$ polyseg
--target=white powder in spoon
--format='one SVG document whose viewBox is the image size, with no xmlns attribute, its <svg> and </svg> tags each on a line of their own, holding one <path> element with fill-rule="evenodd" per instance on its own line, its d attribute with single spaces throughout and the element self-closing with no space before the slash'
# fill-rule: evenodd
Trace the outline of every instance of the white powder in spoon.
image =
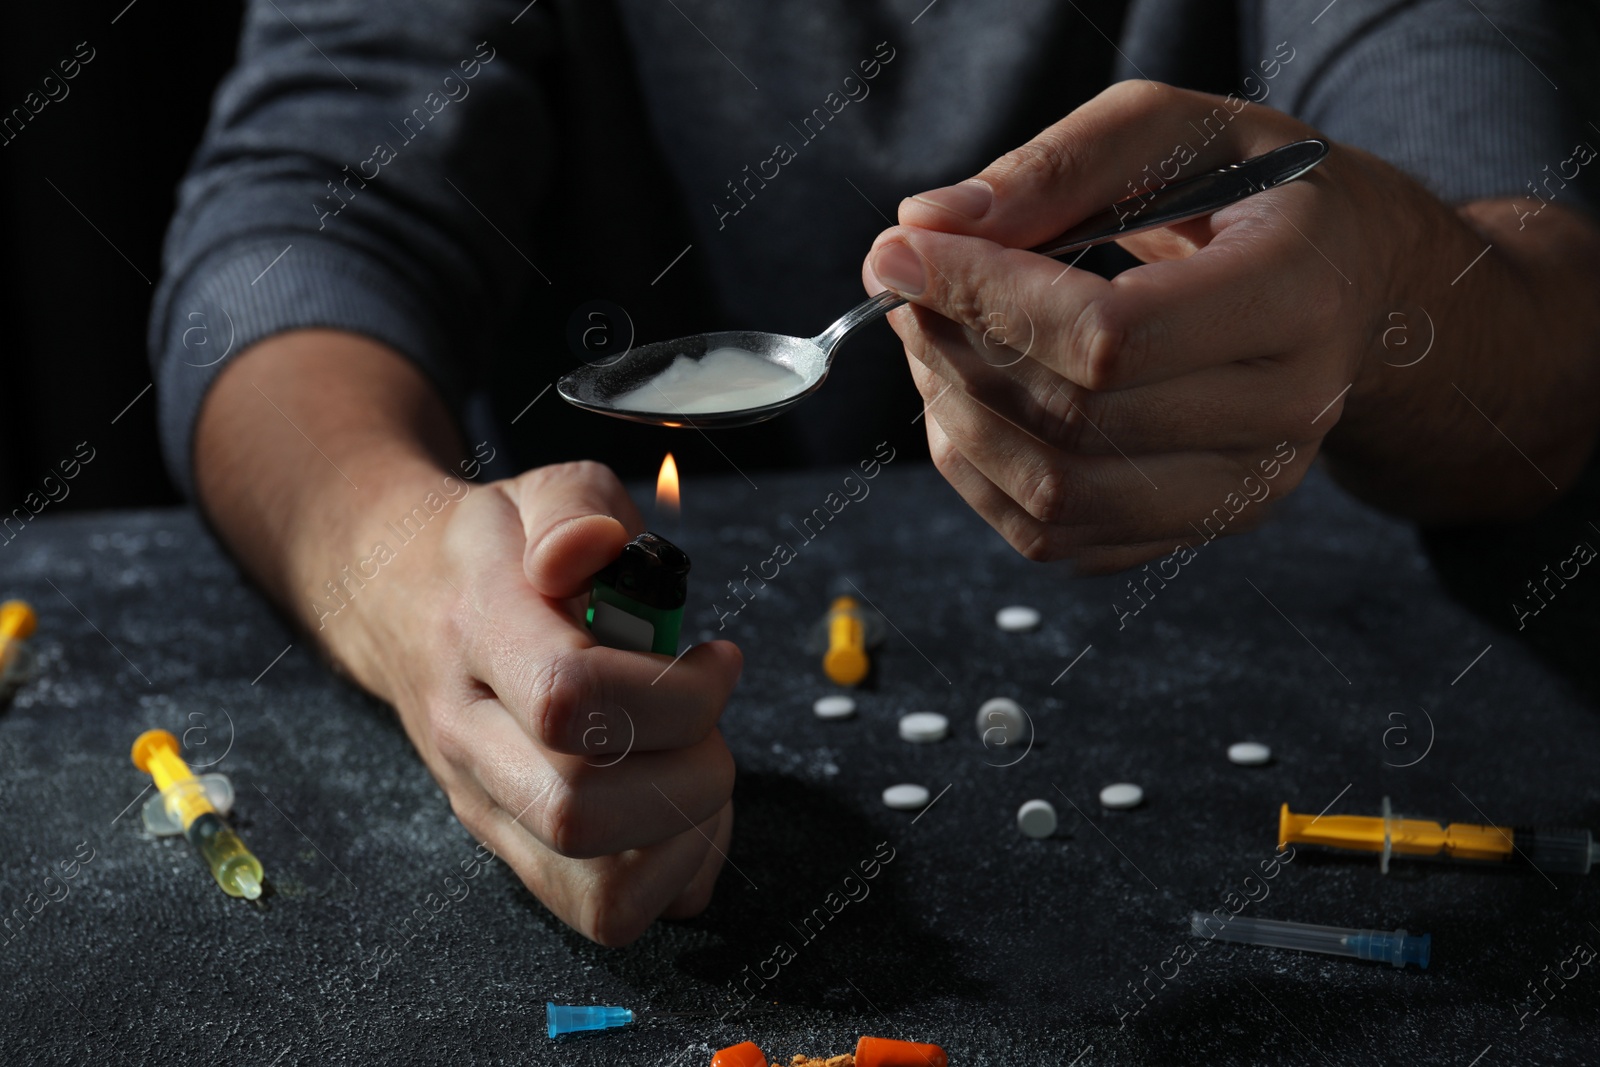
<svg viewBox="0 0 1600 1067">
<path fill-rule="evenodd" d="M 706 414 L 759 408 L 794 397 L 804 389 L 806 383 L 797 373 L 745 350 L 736 348 L 719 348 L 699 358 L 681 355 L 664 371 L 648 382 L 610 401 L 610 406 L 622 410 L 691 414 Z"/>
</svg>

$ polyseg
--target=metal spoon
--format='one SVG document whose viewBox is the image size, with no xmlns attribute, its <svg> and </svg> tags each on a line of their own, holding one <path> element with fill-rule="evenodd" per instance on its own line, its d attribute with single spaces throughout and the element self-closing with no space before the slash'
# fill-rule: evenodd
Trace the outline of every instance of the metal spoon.
<svg viewBox="0 0 1600 1067">
<path fill-rule="evenodd" d="M 570 372 L 556 383 L 561 397 L 585 410 L 655 425 L 715 428 L 745 425 L 771 419 L 799 403 L 822 386 L 838 348 L 853 332 L 907 302 L 886 290 L 857 305 L 813 339 L 753 331 L 727 331 L 699 334 L 631 349 L 603 365 L 587 365 Z M 1331 146 L 1319 139 L 1305 139 L 1165 187 L 1142 199 L 1131 198 L 1091 217 L 1030 251 L 1055 258 L 1122 237 L 1206 215 L 1250 196 L 1301 177 L 1322 161 Z M 649 383 L 682 356 L 697 359 L 720 348 L 743 349 L 796 374 L 795 391 L 772 403 L 733 410 L 686 413 L 664 397 L 659 411 L 616 408 L 615 400 Z"/>
</svg>

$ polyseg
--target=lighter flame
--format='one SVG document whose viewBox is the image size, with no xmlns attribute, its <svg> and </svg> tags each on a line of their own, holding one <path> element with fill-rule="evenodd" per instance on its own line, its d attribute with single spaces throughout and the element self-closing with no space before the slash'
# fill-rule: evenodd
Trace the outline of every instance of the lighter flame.
<svg viewBox="0 0 1600 1067">
<path fill-rule="evenodd" d="M 673 456 L 669 451 L 663 461 L 658 478 L 656 494 L 656 506 L 658 515 L 665 519 L 676 521 L 680 513 L 680 487 L 678 470 Z"/>
</svg>

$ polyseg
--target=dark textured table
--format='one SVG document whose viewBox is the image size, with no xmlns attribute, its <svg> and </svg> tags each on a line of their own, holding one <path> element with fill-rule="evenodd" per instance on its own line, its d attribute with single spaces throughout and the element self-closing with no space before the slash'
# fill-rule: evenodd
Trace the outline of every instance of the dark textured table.
<svg viewBox="0 0 1600 1067">
<path fill-rule="evenodd" d="M 1271 872 L 1278 808 L 1373 814 L 1386 794 L 1401 811 L 1459 820 L 1600 825 L 1600 719 L 1577 685 L 1446 594 L 1412 530 L 1361 508 L 1317 476 L 1258 534 L 1210 543 L 1137 614 L 1118 620 L 1125 578 L 1070 582 L 1015 555 L 928 470 L 893 463 L 809 541 L 793 526 L 842 486 L 845 473 L 688 479 L 681 542 L 695 560 L 685 637 L 711 636 L 733 580 L 788 541 L 797 554 L 725 628 L 747 653 L 746 675 L 722 722 L 739 764 L 737 834 L 712 907 L 695 921 L 660 925 L 625 950 L 596 948 L 551 918 L 500 862 L 484 863 L 387 709 L 337 679 L 243 582 L 191 513 L 178 511 L 38 519 L 0 550 L 0 591 L 40 607 L 40 677 L 0 713 L 0 900 L 7 914 L 0 1058 L 6 1063 L 705 1063 L 712 1049 L 753 1038 L 774 1058 L 847 1051 L 861 1032 L 938 1041 L 956 1065 L 1194 1063 L 1568 1063 L 1600 1060 L 1600 962 L 1562 980 L 1579 944 L 1600 945 L 1600 880 L 1399 862 L 1385 878 L 1374 860 L 1301 850 Z M 135 804 L 145 780 L 127 758 L 135 734 L 158 725 L 183 736 L 191 759 L 232 775 L 239 797 L 233 820 L 267 867 L 269 894 L 255 906 L 223 895 L 182 840 L 148 837 Z M 1250 894 L 1243 914 L 1432 933 L 1429 971 L 1217 943 L 1180 965 L 1189 910 L 1222 907 Z M 804 631 L 847 578 L 893 623 L 856 719 L 819 722 L 809 706 L 828 686 L 803 646 Z M 545 1000 L 710 1013 L 704 1020 L 659 1016 L 627 1030 L 553 1044 L 544 1035 Z M 973 724 L 979 702 L 997 694 L 1020 700 L 1038 728 L 1031 751 L 985 749 Z M 921 747 L 897 739 L 897 716 L 918 708 L 948 713 L 953 736 Z M 1019 836 L 1014 812 L 1034 796 L 1056 804 L 1063 829 L 1048 841 Z M 919 816 L 885 809 L 880 790 L 902 780 L 925 783 L 939 798 Z M 1015 602 L 1040 608 L 1044 626 L 1021 636 L 997 630 L 994 610 Z M 1102 810 L 1098 789 L 1122 779 L 1142 784 L 1147 800 L 1131 813 Z M 1276 756 L 1261 769 L 1230 765 L 1228 743 L 1265 740 Z M 735 982 L 776 972 L 744 1015 Z M 872 857 L 892 856 L 870 882 L 845 879 Z"/>
</svg>

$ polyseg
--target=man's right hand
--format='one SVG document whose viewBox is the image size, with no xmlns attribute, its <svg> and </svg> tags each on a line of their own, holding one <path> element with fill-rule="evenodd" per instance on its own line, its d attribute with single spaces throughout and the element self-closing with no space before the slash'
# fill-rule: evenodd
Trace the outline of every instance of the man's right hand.
<svg viewBox="0 0 1600 1067">
<path fill-rule="evenodd" d="M 697 646 L 677 659 L 598 646 L 582 621 L 589 581 L 644 526 L 612 471 L 594 462 L 550 466 L 454 496 L 416 536 L 399 547 L 389 524 L 458 481 L 446 473 L 457 446 L 433 391 L 408 362 L 374 342 L 330 331 L 304 331 L 270 339 L 240 355 L 210 390 L 197 432 L 196 473 L 202 502 L 229 544 L 261 582 L 317 635 L 328 653 L 362 685 L 397 708 L 406 731 L 467 829 L 490 846 L 556 916 L 602 945 L 622 945 L 638 937 L 656 918 L 694 915 L 708 903 L 731 836 L 734 765 L 716 724 L 743 666 L 738 647 L 722 640 Z M 350 561 L 368 558 L 380 539 L 395 551 L 330 618 L 317 606 Z"/>
<path fill-rule="evenodd" d="M 697 914 L 708 902 L 731 835 L 734 763 L 716 724 L 742 669 L 739 649 L 724 640 L 695 647 L 678 659 L 599 646 L 582 622 L 590 580 L 644 526 L 624 489 L 608 468 L 591 462 L 536 469 L 466 495 L 407 582 L 430 585 L 431 617 L 389 613 L 364 625 L 398 626 L 377 648 L 390 692 L 410 737 L 468 830 L 491 846 L 554 913 L 587 936 L 607 946 L 628 943 L 657 918 Z"/>
</svg>

